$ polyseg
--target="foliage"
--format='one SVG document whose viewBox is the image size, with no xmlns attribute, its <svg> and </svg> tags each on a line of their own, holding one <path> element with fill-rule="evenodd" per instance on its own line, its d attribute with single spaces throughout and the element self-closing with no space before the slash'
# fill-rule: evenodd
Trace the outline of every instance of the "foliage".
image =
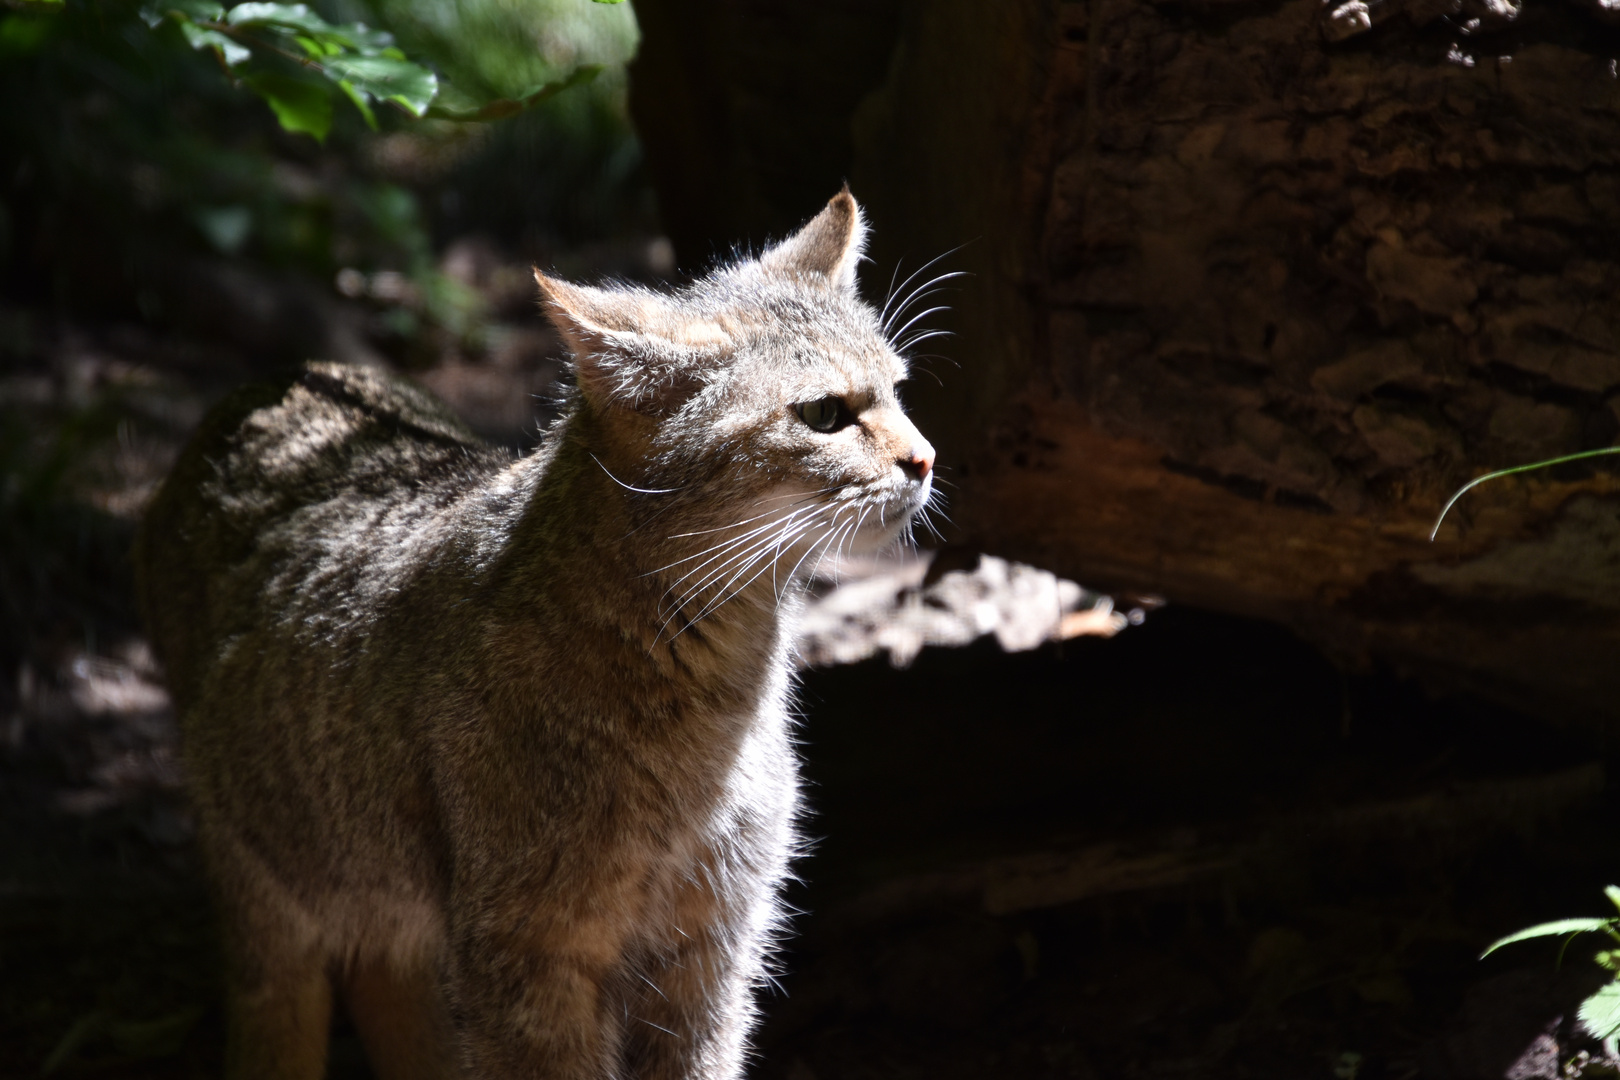
<svg viewBox="0 0 1620 1080">
<path fill-rule="evenodd" d="M 193 286 L 219 279 L 211 264 L 240 266 L 260 287 L 303 277 L 329 293 L 339 271 L 404 273 L 414 304 L 386 311 L 388 332 L 475 334 L 479 319 L 475 299 L 435 270 L 431 189 L 373 164 L 375 140 L 402 134 L 455 155 L 512 139 L 508 134 L 469 135 L 467 123 L 527 113 L 525 132 L 550 131 L 583 115 L 590 136 L 606 141 L 587 153 L 604 162 L 634 142 L 615 100 L 623 80 L 595 77 L 633 55 L 638 36 L 630 9 L 575 0 L 325 0 L 317 5 L 244 2 L 229 8 L 203 0 L 56 0 L 0 8 L 0 94 L 28 106 L 0 111 L 0 288 L 11 302 L 75 317 L 134 320 L 162 329 L 193 329 L 210 307 Z M 519 55 L 539 36 L 551 43 L 530 58 Z M 453 16 L 469 20 L 466 34 L 455 33 Z M 426 33 L 430 12 L 441 34 Z"/>
<path fill-rule="evenodd" d="M 520 101 L 584 68 L 618 68 L 630 62 L 640 38 L 629 5 L 609 9 L 566 0 L 356 0 L 357 9 L 373 22 L 390 27 L 407 53 L 428 59 L 444 74 L 438 106 L 447 114 L 459 115 L 487 103 Z"/>
<path fill-rule="evenodd" d="M 332 103 L 318 80 L 298 75 L 320 75 L 343 93 L 373 130 L 378 128 L 372 103 L 394 103 L 411 116 L 470 121 L 499 120 L 532 107 L 601 71 L 603 61 L 579 62 L 579 38 L 591 36 L 586 23 L 570 34 L 557 24 L 569 15 L 578 16 L 578 5 L 493 5 L 486 2 L 426 5 L 399 3 L 378 6 L 380 14 L 405 23 L 428 50 L 459 70 L 462 87 L 451 90 L 452 104 L 435 106 L 441 82 L 432 69 L 408 59 L 391 33 L 356 22 L 333 24 L 303 4 L 246 2 L 227 9 L 212 0 L 172 0 L 142 8 L 142 18 L 151 28 L 172 21 L 193 48 L 211 50 L 224 67 L 267 101 L 285 130 L 307 133 L 322 141 L 331 127 Z M 585 42 L 587 52 L 606 53 L 608 62 L 626 62 L 634 45 L 633 23 L 619 19 L 606 35 L 600 25 L 593 27 L 599 40 Z M 534 26 L 545 27 L 553 40 L 572 44 L 568 57 L 548 60 L 544 51 L 522 47 Z M 294 64 L 292 72 L 274 65 L 277 58 Z M 619 4 L 624 0 L 592 0 L 602 4 Z"/>
<path fill-rule="evenodd" d="M 172 0 L 168 6 L 151 5 L 140 10 L 143 21 L 152 29 L 172 21 L 192 48 L 211 50 L 221 64 L 269 104 L 285 131 L 306 133 L 323 142 L 332 124 L 332 108 L 328 96 L 317 83 L 273 66 L 273 60 L 290 61 L 296 70 L 322 76 L 342 91 L 373 130 L 378 127 L 371 103 L 386 101 L 399 106 L 415 118 L 423 117 L 439 91 L 437 75 L 409 59 L 394 44 L 393 35 L 356 23 L 332 25 L 304 4 L 245 2 L 228 9 L 210 0 Z"/>
<path fill-rule="evenodd" d="M 1582 933 L 1597 932 L 1606 934 L 1618 947 L 1601 950 L 1593 957 L 1598 964 L 1614 974 L 1615 978 L 1601 987 L 1582 1002 L 1578 1011 L 1579 1020 L 1587 1032 L 1597 1039 L 1610 1043 L 1620 1036 L 1620 916 L 1605 918 L 1571 918 L 1539 924 L 1506 936 L 1491 944 L 1481 955 L 1481 960 L 1503 946 L 1534 938 L 1563 936 L 1566 940 L 1560 950 L 1560 958 L 1574 937 Z M 1620 887 L 1609 885 L 1603 891 L 1616 908 L 1620 910 Z"/>
</svg>

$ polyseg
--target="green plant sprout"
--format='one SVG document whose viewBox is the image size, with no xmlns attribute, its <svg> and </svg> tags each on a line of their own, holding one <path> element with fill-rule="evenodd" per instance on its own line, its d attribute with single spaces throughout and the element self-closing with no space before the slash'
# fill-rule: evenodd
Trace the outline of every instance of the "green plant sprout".
<svg viewBox="0 0 1620 1080">
<path fill-rule="evenodd" d="M 1600 449 L 1580 452 L 1515 467 L 1494 471 L 1476 478 L 1458 489 L 1447 502 L 1441 511 L 1431 531 L 1429 539 L 1433 542 L 1447 514 L 1463 495 L 1475 487 L 1488 481 L 1512 475 L 1595 457 L 1620 453 L 1620 445 Z"/>
<path fill-rule="evenodd" d="M 1582 1027 L 1591 1035 L 1603 1042 L 1606 1055 L 1611 1061 L 1620 1057 L 1620 978 L 1620 947 L 1600 950 L 1593 959 L 1616 977 L 1581 1002 L 1578 1017 Z M 1535 938 L 1568 935 L 1559 952 L 1559 964 L 1573 937 L 1586 932 L 1604 932 L 1616 945 L 1620 946 L 1620 916 L 1607 918 L 1577 918 L 1557 920 L 1526 928 L 1495 941 L 1481 953 L 1482 960 L 1503 946 Z M 1620 910 L 1620 887 L 1609 885 L 1603 891 L 1610 901 Z"/>
</svg>

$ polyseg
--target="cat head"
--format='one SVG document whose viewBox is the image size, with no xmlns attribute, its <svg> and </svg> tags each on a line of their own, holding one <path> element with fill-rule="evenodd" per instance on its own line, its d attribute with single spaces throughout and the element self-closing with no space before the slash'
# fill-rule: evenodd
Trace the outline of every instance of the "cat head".
<svg viewBox="0 0 1620 1080">
<path fill-rule="evenodd" d="M 856 277 L 866 232 L 861 210 L 846 188 L 799 232 L 753 258 L 718 268 L 692 285 L 668 294 L 637 287 L 591 288 L 537 275 L 545 308 L 572 352 L 578 393 L 573 407 L 582 417 L 600 464 L 666 521 L 705 522 L 704 529 L 738 540 L 739 553 L 776 543 L 776 557 L 812 550 L 871 550 L 894 538 L 931 497 L 934 451 L 902 410 L 895 387 L 907 376 L 907 364 L 887 339 L 878 313 L 858 295 Z"/>
</svg>

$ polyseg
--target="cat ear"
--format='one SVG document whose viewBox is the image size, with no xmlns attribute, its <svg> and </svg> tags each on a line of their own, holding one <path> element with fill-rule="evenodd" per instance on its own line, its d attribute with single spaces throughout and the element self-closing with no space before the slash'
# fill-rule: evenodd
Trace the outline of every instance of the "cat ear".
<svg viewBox="0 0 1620 1080">
<path fill-rule="evenodd" d="M 849 291 L 856 289 L 856 267 L 864 252 L 867 232 L 863 214 L 846 185 L 824 209 L 795 235 L 768 249 L 760 258 L 760 264 L 766 271 L 796 276 L 821 276 L 834 285 Z"/>
<path fill-rule="evenodd" d="M 721 326 L 708 320 L 685 317 L 665 298 L 642 289 L 606 289 L 574 285 L 534 271 L 544 309 L 572 354 L 577 385 L 594 404 L 617 406 L 655 415 L 677 406 L 699 387 L 701 374 L 721 357 L 730 339 Z"/>
</svg>

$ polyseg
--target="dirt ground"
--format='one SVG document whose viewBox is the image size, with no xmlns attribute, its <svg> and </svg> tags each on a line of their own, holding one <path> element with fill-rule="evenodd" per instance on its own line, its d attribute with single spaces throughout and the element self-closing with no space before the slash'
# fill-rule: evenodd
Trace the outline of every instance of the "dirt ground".
<svg viewBox="0 0 1620 1080">
<path fill-rule="evenodd" d="M 806 671 L 801 694 L 812 847 L 790 900 L 800 909 L 777 986 L 766 991 L 756 1076 L 792 1080 L 924 1077 L 1548 1078 L 1578 1075 L 1597 1048 L 1573 1034 L 1573 1006 L 1601 974 L 1578 942 L 1559 972 L 1552 943 L 1521 945 L 1480 963 L 1478 951 L 1495 937 L 1542 919 L 1600 912 L 1613 869 L 1617 814 L 1603 749 L 1507 712 L 1434 699 L 1379 672 L 1344 674 L 1281 629 L 1171 606 L 1111 639 L 1085 638 L 1006 653 L 992 635 L 966 647 L 905 649 Z M 218 1074 L 222 1037 L 214 930 L 192 843 L 172 713 L 130 603 L 127 543 L 141 504 L 209 400 L 256 371 L 250 360 L 125 328 L 66 327 L 25 312 L 2 311 L 9 351 L 0 378 L 0 597 L 8 609 L 0 640 L 0 1078 L 47 1074 L 175 1078 Z M 555 342 L 517 316 L 479 356 L 446 354 L 420 374 L 492 438 L 521 445 L 545 408 L 513 409 L 556 377 Z M 341 1020 L 334 1035 L 332 1076 L 368 1076 L 359 1043 Z"/>
</svg>

